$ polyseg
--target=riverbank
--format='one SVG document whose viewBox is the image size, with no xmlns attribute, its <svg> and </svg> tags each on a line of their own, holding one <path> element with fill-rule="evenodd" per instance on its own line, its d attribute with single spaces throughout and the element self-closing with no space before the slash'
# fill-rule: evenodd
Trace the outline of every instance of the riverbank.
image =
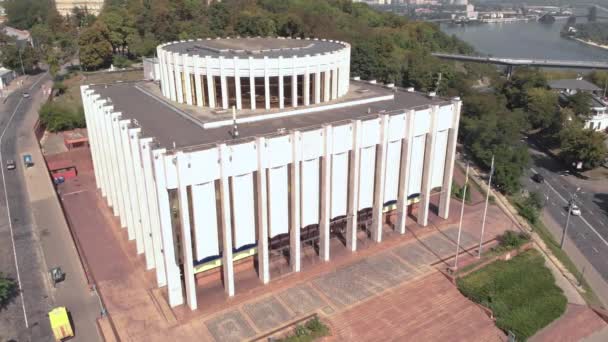
<svg viewBox="0 0 608 342">
<path fill-rule="evenodd" d="M 587 41 L 580 38 L 570 37 L 573 39 L 581 43 L 591 46 L 606 50 L 608 50 L 608 45 L 604 45 L 590 41 Z"/>
</svg>

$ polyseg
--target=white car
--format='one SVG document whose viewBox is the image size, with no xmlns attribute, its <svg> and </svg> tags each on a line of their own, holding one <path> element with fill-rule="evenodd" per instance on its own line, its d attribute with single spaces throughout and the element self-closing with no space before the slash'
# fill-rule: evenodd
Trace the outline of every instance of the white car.
<svg viewBox="0 0 608 342">
<path fill-rule="evenodd" d="M 12 160 L 8 160 L 6 164 L 7 170 L 14 170 L 16 167 L 16 165 L 14 161 Z"/>
<path fill-rule="evenodd" d="M 581 211 L 579 207 L 575 204 L 574 203 L 571 207 L 571 209 L 570 213 L 574 216 L 579 216 L 581 215 Z"/>
</svg>

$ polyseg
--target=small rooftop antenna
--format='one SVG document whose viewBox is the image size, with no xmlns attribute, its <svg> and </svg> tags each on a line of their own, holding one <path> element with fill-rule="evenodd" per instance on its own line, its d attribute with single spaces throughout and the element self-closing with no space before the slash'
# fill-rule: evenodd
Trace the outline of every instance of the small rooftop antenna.
<svg viewBox="0 0 608 342">
<path fill-rule="evenodd" d="M 235 106 L 232 106 L 233 127 L 233 129 L 231 133 L 232 134 L 232 138 L 234 139 L 238 138 L 239 135 L 238 128 L 236 120 L 236 111 Z"/>
</svg>

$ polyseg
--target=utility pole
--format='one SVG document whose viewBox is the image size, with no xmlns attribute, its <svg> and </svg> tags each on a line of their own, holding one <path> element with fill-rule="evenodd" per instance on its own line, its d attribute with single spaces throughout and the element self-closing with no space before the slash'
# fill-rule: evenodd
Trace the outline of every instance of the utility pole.
<svg viewBox="0 0 608 342">
<path fill-rule="evenodd" d="M 24 67 L 22 59 L 21 48 L 18 48 L 19 57 L 21 66 L 22 74 L 23 75 L 25 75 Z"/>
<path fill-rule="evenodd" d="M 568 208 L 567 219 L 564 228 L 560 244 L 560 249 L 564 249 L 563 248 L 567 234 L 571 213 L 574 206 L 578 191 L 580 190 L 580 186 L 573 195 L 572 194 L 570 199 L 568 203 Z"/>
<path fill-rule="evenodd" d="M 483 214 L 481 231 L 480 240 L 478 251 L 478 258 L 481 258 L 482 252 L 483 239 L 484 235 L 486 219 L 489 200 L 489 198 L 491 190 L 491 184 L 492 178 L 494 171 L 494 154 L 492 157 L 491 164 L 491 168 L 489 176 L 487 192 L 486 197 L 484 210 Z"/>
<path fill-rule="evenodd" d="M 453 270 L 454 270 L 454 273 L 458 268 L 458 261 L 459 251 L 461 236 L 462 224 L 464 211 L 466 195 L 466 192 L 468 184 L 469 166 L 468 161 L 467 163 L 465 175 L 465 182 L 463 188 L 462 203 L 459 223 L 457 241 L 456 248 L 456 252 Z"/>
</svg>

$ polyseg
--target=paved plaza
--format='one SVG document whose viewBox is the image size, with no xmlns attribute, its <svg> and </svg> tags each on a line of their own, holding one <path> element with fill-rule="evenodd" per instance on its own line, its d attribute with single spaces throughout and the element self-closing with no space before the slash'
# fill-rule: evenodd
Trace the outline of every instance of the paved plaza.
<svg viewBox="0 0 608 342">
<path fill-rule="evenodd" d="M 369 339 L 366 332 L 349 325 L 345 317 L 360 315 L 390 326 L 396 336 L 409 336 L 416 331 L 426 332 L 428 340 L 435 340 L 445 337 L 444 328 L 451 326 L 462 326 L 464 334 L 483 327 L 492 341 L 501 334 L 479 308 L 459 294 L 455 287 L 437 270 L 450 266 L 456 250 L 458 215 L 461 204 L 453 200 L 451 218 L 445 221 L 431 215 L 429 227 L 421 227 L 415 223 L 415 217 L 408 218 L 408 231 L 404 236 L 392 232 L 379 244 L 368 242 L 355 253 L 346 252 L 337 242 L 330 262 L 304 263 L 302 272 L 295 274 L 286 273 L 279 275 L 266 285 L 260 284 L 255 275 L 237 275 L 236 294 L 233 298 L 226 298 L 219 284 L 199 285 L 199 309 L 194 312 L 183 306 L 171 309 L 166 300 L 164 290 L 155 289 L 154 271 L 145 271 L 144 257 L 136 255 L 134 243 L 127 240 L 125 233 L 95 190 L 89 156 L 82 152 L 70 152 L 79 169 L 78 178 L 64 184 L 59 188 L 68 217 L 84 255 L 90 275 L 95 279 L 111 319 L 113 328 L 121 340 L 135 341 L 200 340 L 232 341 L 251 340 L 315 313 L 328 323 L 336 340 L 343 340 L 349 336 L 361 340 Z M 473 255 L 478 244 L 483 202 L 466 206 L 461 241 L 461 253 Z M 514 226 L 497 206 L 490 206 L 484 242 L 491 240 L 497 235 Z M 392 309 L 378 310 L 376 306 L 387 301 L 397 306 Z M 448 315 L 449 304 L 462 311 L 459 315 Z M 464 319 L 470 320 L 470 326 L 461 324 Z M 402 303 L 405 297 L 414 302 Z M 246 278 L 248 284 L 239 281 Z M 397 294 L 398 298 L 388 299 Z"/>
</svg>

